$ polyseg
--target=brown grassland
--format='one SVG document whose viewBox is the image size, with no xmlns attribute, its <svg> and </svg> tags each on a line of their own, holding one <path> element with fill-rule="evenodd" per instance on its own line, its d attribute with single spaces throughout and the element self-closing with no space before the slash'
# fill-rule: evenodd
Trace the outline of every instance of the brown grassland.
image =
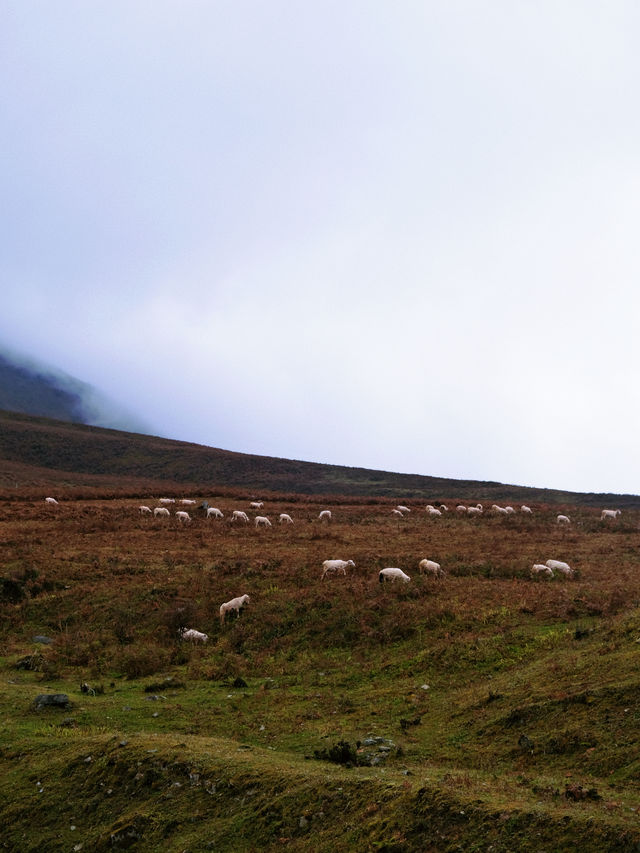
<svg viewBox="0 0 640 853">
<path fill-rule="evenodd" d="M 616 521 L 600 522 L 598 508 L 533 503 L 534 516 L 467 518 L 452 511 L 437 519 L 427 518 L 423 501 L 402 499 L 413 511 L 399 521 L 390 514 L 396 498 L 261 493 L 272 529 L 227 521 L 233 508 L 249 511 L 250 492 L 206 488 L 188 493 L 222 509 L 224 521 L 205 520 L 201 507 L 188 507 L 193 523 L 181 526 L 174 518 L 142 517 L 137 505 L 156 506 L 161 492 L 150 493 L 142 481 L 137 495 L 122 498 L 104 487 L 57 489 L 58 507 L 6 487 L 0 497 L 0 636 L 2 643 L 0 705 L 0 848 L 14 850 L 204 850 L 567 851 L 640 850 L 640 553 L 639 510 L 629 509 Z M 550 558 L 565 560 L 577 571 L 573 579 L 532 580 L 529 567 Z M 220 625 L 220 603 L 246 592 L 252 600 L 240 617 Z M 65 710 L 34 710 L 34 698 L 41 693 L 67 693 L 71 705 Z M 348 575 L 320 580 L 323 559 L 353 559 Z M 381 585 L 377 573 L 384 566 L 398 566 L 411 576 L 411 583 Z M 448 575 L 439 581 L 419 575 L 417 565 L 426 556 L 441 563 Z M 179 639 L 180 625 L 207 632 L 209 642 L 195 647 Z M 316 516 L 324 508 L 332 509 L 334 522 L 322 525 Z M 293 515 L 293 526 L 277 525 L 280 511 Z M 573 519 L 566 528 L 554 522 L 561 510 Z"/>
</svg>

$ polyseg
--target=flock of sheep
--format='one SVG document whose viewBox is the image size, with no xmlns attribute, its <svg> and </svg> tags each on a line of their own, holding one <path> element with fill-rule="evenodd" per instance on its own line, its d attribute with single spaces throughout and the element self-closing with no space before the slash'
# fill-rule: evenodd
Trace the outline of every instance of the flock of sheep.
<svg viewBox="0 0 640 853">
<path fill-rule="evenodd" d="M 534 563 L 530 573 L 532 577 L 552 578 L 556 572 L 562 576 L 570 578 L 574 576 L 574 571 L 566 562 L 550 559 L 543 563 Z M 347 575 L 347 568 L 356 568 L 353 560 L 332 559 L 323 561 L 321 581 L 331 575 Z M 221 625 L 228 614 L 239 616 L 243 609 L 251 600 L 249 595 L 244 594 L 221 604 L 219 611 Z M 385 567 L 378 572 L 379 583 L 401 581 L 407 584 L 412 578 L 398 567 Z M 425 558 L 418 562 L 419 572 L 437 579 L 443 578 L 447 573 L 438 562 Z M 141 515 L 170 516 L 168 505 L 177 503 L 175 499 L 165 497 L 158 500 L 159 505 L 152 510 L 148 505 L 138 506 Z M 181 638 L 194 643 L 206 643 L 209 635 L 191 628 L 181 628 L 179 632 Z M 456 505 L 456 513 L 479 517 L 484 511 L 483 505 L 478 503 L 472 506 Z M 450 509 L 442 503 L 438 508 L 430 504 L 425 507 L 429 517 L 440 517 Z M 228 520 L 232 523 L 239 521 L 248 524 L 250 520 L 246 512 L 234 509 Z M 491 508 L 492 514 L 508 516 L 515 514 L 516 510 L 512 506 L 501 507 L 495 504 Z M 220 508 L 203 506 L 206 510 L 206 518 L 223 519 L 224 515 Z M 398 505 L 390 512 L 398 518 L 407 516 L 411 511 L 406 505 Z M 272 527 L 268 516 L 256 515 L 254 519 L 255 527 Z M 620 510 L 602 509 L 601 520 L 618 518 L 621 514 Z M 186 510 L 177 510 L 174 515 L 180 523 L 190 523 L 192 519 Z M 317 517 L 320 522 L 330 522 L 332 518 L 331 510 L 322 510 Z M 279 513 L 279 524 L 294 524 L 293 519 L 288 513 Z M 562 513 L 556 516 L 557 524 L 570 524 L 570 518 Z M 249 508 L 257 512 L 264 507 L 263 501 L 252 501 Z M 198 501 L 184 498 L 178 502 L 184 506 L 196 506 Z M 532 515 L 532 509 L 523 504 L 520 508 L 521 514 Z M 46 497 L 45 502 L 50 505 L 59 505 L 54 497 Z"/>
</svg>

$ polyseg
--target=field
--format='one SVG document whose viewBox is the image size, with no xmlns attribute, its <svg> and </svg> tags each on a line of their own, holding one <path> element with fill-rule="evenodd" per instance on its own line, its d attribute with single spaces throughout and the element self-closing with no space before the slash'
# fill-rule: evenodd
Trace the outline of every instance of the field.
<svg viewBox="0 0 640 853">
<path fill-rule="evenodd" d="M 466 518 L 452 512 L 428 519 L 422 501 L 402 499 L 413 510 L 402 520 L 392 517 L 393 499 L 262 494 L 271 530 L 227 521 L 233 508 L 249 511 L 250 492 L 189 494 L 223 509 L 224 521 L 206 520 L 200 507 L 189 507 L 192 524 L 139 515 L 138 504 L 156 505 L 158 496 L 141 490 L 137 497 L 77 496 L 69 489 L 57 508 L 35 499 L 5 497 L 0 503 L 1 727 L 0 848 L 19 851 L 135 850 L 494 851 L 640 850 L 640 598 L 639 511 L 630 508 L 616 521 L 600 522 L 598 508 L 533 503 L 534 516 Z M 550 558 L 565 560 L 576 570 L 575 578 L 531 579 L 530 566 Z M 219 604 L 246 592 L 252 599 L 240 617 L 220 625 Z M 321 579 L 321 562 L 335 557 L 356 562 L 346 575 Z M 424 556 L 436 560 L 448 571 L 442 581 L 419 575 L 417 565 Z M 410 584 L 381 585 L 378 570 L 398 566 L 411 576 Z M 36 695 L 67 693 L 68 708 L 35 710 Z M 180 625 L 208 633 L 208 644 L 195 646 L 179 640 Z M 319 523 L 317 514 L 328 507 L 334 515 L 331 524 Z M 278 513 L 290 512 L 294 526 L 277 525 Z M 554 523 L 559 511 L 573 520 L 565 528 Z"/>
</svg>

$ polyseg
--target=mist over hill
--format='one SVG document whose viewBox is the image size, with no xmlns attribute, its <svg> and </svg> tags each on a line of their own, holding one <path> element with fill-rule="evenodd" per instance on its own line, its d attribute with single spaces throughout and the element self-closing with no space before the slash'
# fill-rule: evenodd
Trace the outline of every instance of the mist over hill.
<svg viewBox="0 0 640 853">
<path fill-rule="evenodd" d="M 151 432 L 150 428 L 139 418 L 89 384 L 81 381 L 50 365 L 39 362 L 29 356 L 16 353 L 0 345 L 0 409 L 35 416 L 49 417 L 62 421 L 146 433 Z"/>
<path fill-rule="evenodd" d="M 21 493 L 39 495 L 44 486 L 60 487 L 81 493 L 88 487 L 135 494 L 139 488 L 196 494 L 231 488 L 245 490 L 247 494 L 280 493 L 303 495 L 329 495 L 420 499 L 434 502 L 453 499 L 467 501 L 562 504 L 625 508 L 640 507 L 640 496 L 572 492 L 519 486 L 487 481 L 460 480 L 397 473 L 253 455 L 153 436 L 0 411 L 0 497 Z"/>
</svg>

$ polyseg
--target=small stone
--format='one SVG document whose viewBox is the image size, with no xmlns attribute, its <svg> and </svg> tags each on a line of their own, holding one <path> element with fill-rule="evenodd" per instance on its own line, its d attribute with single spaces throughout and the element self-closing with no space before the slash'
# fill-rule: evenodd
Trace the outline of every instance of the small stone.
<svg viewBox="0 0 640 853">
<path fill-rule="evenodd" d="M 306 829 L 308 826 L 309 821 L 307 819 L 304 815 L 300 817 L 299 822 L 299 827 L 302 829 Z"/>
</svg>

